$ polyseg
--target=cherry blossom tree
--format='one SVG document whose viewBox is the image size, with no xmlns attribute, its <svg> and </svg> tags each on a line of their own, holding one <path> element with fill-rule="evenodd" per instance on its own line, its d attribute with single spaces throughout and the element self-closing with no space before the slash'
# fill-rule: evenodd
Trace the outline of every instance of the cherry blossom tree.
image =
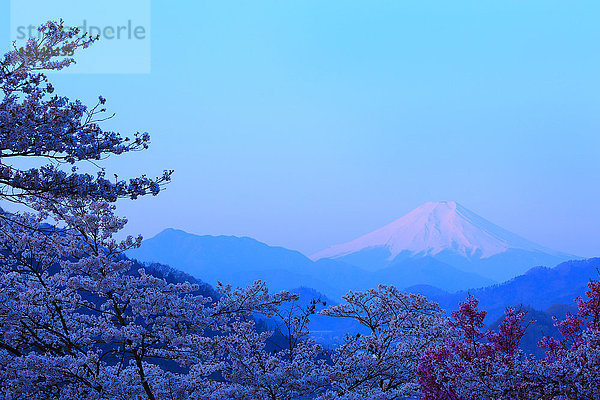
<svg viewBox="0 0 600 400">
<path fill-rule="evenodd" d="M 579 310 L 577 314 L 567 314 L 564 321 L 555 321 L 563 339 L 544 337 L 538 345 L 547 350 L 547 358 L 540 360 L 525 356 L 519 348 L 519 343 L 527 327 L 524 312 L 510 308 L 506 309 L 505 318 L 497 332 L 484 330 L 485 311 L 478 311 L 478 300 L 469 296 L 452 315 L 451 327 L 453 331 L 444 344 L 429 348 L 423 355 L 419 367 L 419 378 L 423 399 L 548 399 L 594 399 L 600 397 L 600 285 L 598 281 L 589 281 L 586 300 L 576 299 Z"/>
<path fill-rule="evenodd" d="M 320 399 L 394 399 L 418 395 L 417 368 L 421 353 L 444 337 L 448 330 L 444 321 L 443 312 L 436 303 L 429 302 L 424 296 L 404 293 L 392 286 L 381 285 L 377 288 L 361 292 L 351 292 L 344 297 L 344 303 L 324 309 L 321 314 L 336 318 L 349 318 L 359 322 L 364 329 L 365 334 L 347 335 L 345 342 L 336 349 L 331 356 L 332 362 L 327 371 L 331 378 L 330 388 Z"/>
<path fill-rule="evenodd" d="M 69 196 L 86 197 L 105 200 L 112 202 L 121 197 L 135 198 L 147 194 L 157 194 L 163 184 L 169 181 L 172 171 L 165 171 L 163 175 L 155 179 L 142 176 L 128 180 L 108 179 L 101 163 L 110 156 L 146 149 L 150 140 L 148 133 L 137 133 L 131 138 L 122 136 L 116 132 L 102 130 L 99 123 L 110 117 L 105 108 L 106 99 L 100 96 L 97 104 L 90 108 L 78 101 L 72 101 L 65 97 L 54 94 L 54 88 L 42 71 L 63 69 L 75 62 L 74 58 L 62 54 L 72 54 L 92 44 L 96 39 L 80 33 L 78 28 L 65 29 L 62 22 L 47 22 L 41 28 L 39 38 L 30 38 L 24 47 L 14 47 L 0 61 L 0 87 L 4 96 L 0 103 L 0 199 L 22 203 L 24 194 L 40 196 L 56 200 Z M 98 167 L 96 174 L 78 172 L 81 162 Z M 37 166 L 27 169 L 20 168 L 25 158 Z"/>
<path fill-rule="evenodd" d="M 226 355 L 226 366 L 222 372 L 226 382 L 219 394 L 218 398 L 245 399 L 261 399 L 280 400 L 303 399 L 321 392 L 327 386 L 328 378 L 323 372 L 323 366 L 326 360 L 322 357 L 323 349 L 308 338 L 295 343 L 291 351 L 287 348 L 268 350 L 268 342 L 274 332 L 258 332 L 253 321 L 232 323 L 232 334 L 219 339 L 217 345 Z"/>
<path fill-rule="evenodd" d="M 579 311 L 575 314 L 568 313 L 563 321 L 559 321 L 555 318 L 557 328 L 562 336 L 561 340 L 550 337 L 544 337 L 538 345 L 546 350 L 548 356 L 536 366 L 535 377 L 538 383 L 538 390 L 539 398 L 550 399 L 591 399 L 600 398 L 600 280 L 590 280 L 585 300 L 580 297 L 575 300 Z"/>
<path fill-rule="evenodd" d="M 186 282 L 173 284 L 147 274 L 144 269 L 132 270 L 133 262 L 123 257 L 122 252 L 138 245 L 140 239 L 131 237 L 118 242 L 112 237 L 125 225 L 125 220 L 113 215 L 114 207 L 108 203 L 72 200 L 66 205 L 33 199 L 30 204 L 38 213 L 7 216 L 0 232 L 0 295 L 3 301 L 0 305 L 0 390 L 10 398 L 149 398 L 185 398 L 217 385 L 210 376 L 217 371 L 231 371 L 232 357 L 224 357 L 218 348 L 233 343 L 229 350 L 238 354 L 262 341 L 263 335 L 251 329 L 250 314 L 274 315 L 282 304 L 295 296 L 285 291 L 272 295 L 261 281 L 243 290 L 221 285 L 219 299 L 206 298 L 195 293 L 197 286 Z M 51 215 L 59 228 L 35 229 Z M 230 372 L 227 378 L 238 379 L 239 374 Z M 251 343 L 242 343 L 242 338 L 250 339 Z"/>
<path fill-rule="evenodd" d="M 109 181 L 101 168 L 96 176 L 78 172 L 77 164 L 83 162 L 98 163 L 110 156 L 148 148 L 148 134 L 136 134 L 132 140 L 100 128 L 106 100 L 100 97 L 97 105 L 89 109 L 77 101 L 54 95 L 54 89 L 40 70 L 61 70 L 74 62 L 72 58 L 57 59 L 53 49 L 59 48 L 67 54 L 88 46 L 96 40 L 79 34 L 77 28 L 65 30 L 62 23 L 49 22 L 40 28 L 41 36 L 8 53 L 0 63 L 0 82 L 4 95 L 0 108 L 0 199 L 27 204 L 34 211 L 29 213 L 2 213 L 0 224 L 0 391 L 5 398 L 69 398 L 202 398 L 222 383 L 213 376 L 228 367 L 227 361 L 215 349 L 215 336 L 236 335 L 236 321 L 256 313 L 271 315 L 292 296 L 287 292 L 271 295 L 261 281 L 242 290 L 222 285 L 219 299 L 206 298 L 196 292 L 198 287 L 187 282 L 169 283 L 146 273 L 144 269 L 133 270 L 134 263 L 123 256 L 124 251 L 139 245 L 141 238 L 129 237 L 119 242 L 112 236 L 124 227 L 126 220 L 115 216 L 113 202 L 119 198 L 159 193 L 161 184 L 171 179 L 169 171 L 154 181 L 144 176 L 127 181 Z M 25 170 L 16 167 L 23 158 L 38 160 L 44 165 Z"/>
<path fill-rule="evenodd" d="M 505 318 L 496 332 L 483 330 L 486 311 L 478 311 L 478 300 L 470 295 L 460 306 L 459 311 L 453 311 L 449 323 L 452 330 L 443 344 L 431 347 L 423 353 L 418 369 L 420 388 L 424 399 L 445 399 L 449 400 L 468 399 L 492 399 L 527 398 L 532 383 L 524 377 L 532 361 L 525 356 L 519 348 L 519 343 L 528 325 L 523 325 L 525 313 L 510 307 L 505 311 Z"/>
</svg>

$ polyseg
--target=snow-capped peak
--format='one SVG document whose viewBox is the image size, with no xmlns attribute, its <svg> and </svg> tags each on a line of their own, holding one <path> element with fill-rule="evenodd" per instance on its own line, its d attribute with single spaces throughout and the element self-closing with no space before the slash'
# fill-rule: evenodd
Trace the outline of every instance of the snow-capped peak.
<svg viewBox="0 0 600 400">
<path fill-rule="evenodd" d="M 401 253 L 406 251 L 413 254 L 434 255 L 446 250 L 467 257 L 486 258 L 504 252 L 509 249 L 519 249 L 549 253 L 553 252 L 503 229 L 470 211 L 454 201 L 443 201 L 441 202 L 427 202 L 401 218 L 377 230 L 344 244 L 333 246 L 315 254 L 311 258 L 315 259 L 328 258 L 337 258 L 370 248 L 385 247 L 390 253 L 392 258 Z"/>
</svg>

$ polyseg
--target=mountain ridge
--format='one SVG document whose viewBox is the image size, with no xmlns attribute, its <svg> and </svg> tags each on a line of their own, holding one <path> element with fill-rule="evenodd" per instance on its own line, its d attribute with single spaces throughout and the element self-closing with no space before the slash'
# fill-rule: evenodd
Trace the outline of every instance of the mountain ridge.
<svg viewBox="0 0 600 400">
<path fill-rule="evenodd" d="M 342 261 L 325 259 L 316 261 L 311 260 L 299 252 L 269 245 L 248 237 L 197 235 L 170 228 L 163 231 L 152 238 L 144 240 L 140 248 L 128 251 L 127 256 L 146 262 L 156 262 L 170 265 L 214 285 L 218 281 L 240 286 L 245 286 L 259 279 L 266 281 L 273 290 L 279 290 L 302 286 L 311 287 L 332 298 L 339 298 L 350 290 L 362 290 L 375 287 L 380 283 L 392 284 L 402 288 L 420 283 L 435 285 L 448 290 L 456 290 L 484 286 L 494 282 L 473 273 L 461 271 L 441 261 L 425 258 L 411 261 L 402 266 L 394 265 L 376 272 L 366 270 Z"/>
<path fill-rule="evenodd" d="M 585 294 L 590 279 L 599 280 L 600 258 L 591 258 L 582 260 L 569 260 L 551 268 L 545 267 L 535 267 L 525 273 L 507 281 L 486 287 L 459 291 L 452 293 L 445 291 L 430 285 L 421 285 L 405 288 L 410 292 L 423 294 L 431 300 L 437 302 L 448 311 L 457 309 L 459 302 L 464 300 L 470 293 L 480 301 L 480 308 L 488 312 L 486 319 L 492 321 L 500 317 L 507 306 L 516 306 L 524 304 L 539 310 L 543 310 L 560 303 L 572 305 L 577 297 Z"/>
</svg>

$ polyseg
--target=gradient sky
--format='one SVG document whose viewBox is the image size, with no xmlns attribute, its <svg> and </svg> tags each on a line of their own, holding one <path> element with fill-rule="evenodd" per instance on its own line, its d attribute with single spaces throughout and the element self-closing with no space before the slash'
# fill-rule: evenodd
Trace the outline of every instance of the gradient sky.
<svg viewBox="0 0 600 400">
<path fill-rule="evenodd" d="M 245 235 L 308 253 L 353 238 L 384 225 L 428 200 L 453 200 L 505 228 L 548 247 L 583 256 L 600 256 L 600 163 L 600 3 L 596 1 L 357 1 L 213 1 L 152 1 L 151 74 L 72 74 L 52 76 L 58 92 L 93 102 L 99 93 L 108 98 L 109 109 L 118 115 L 104 127 L 127 132 L 148 130 L 153 138 L 152 150 L 113 160 L 107 167 L 123 176 L 175 168 L 174 182 L 159 197 L 121 203 L 121 212 L 130 218 L 129 230 L 150 236 L 169 226 L 196 233 Z M 2 2 L 0 12 L 8 16 L 8 3 Z M 8 44 L 9 25 L 1 29 Z"/>
</svg>

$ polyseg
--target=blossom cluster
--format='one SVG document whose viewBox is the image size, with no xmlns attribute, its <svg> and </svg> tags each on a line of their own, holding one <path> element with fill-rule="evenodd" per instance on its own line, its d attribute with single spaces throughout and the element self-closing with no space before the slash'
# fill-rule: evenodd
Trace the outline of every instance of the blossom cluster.
<svg viewBox="0 0 600 400">
<path fill-rule="evenodd" d="M 99 123 L 111 117 L 105 107 L 106 99 L 100 96 L 96 105 L 90 108 L 78 101 L 72 101 L 65 97 L 54 94 L 54 87 L 41 71 L 64 69 L 76 61 L 71 57 L 59 57 L 53 52 L 41 51 L 47 48 L 59 48 L 69 54 L 88 47 L 97 39 L 80 33 L 78 28 L 66 29 L 62 22 L 47 22 L 40 29 L 39 38 L 30 38 L 24 47 L 12 49 L 0 61 L 0 88 L 4 96 L 0 102 L 0 199 L 20 202 L 21 195 L 34 195 L 57 199 L 68 196 L 89 197 L 113 202 L 122 197 L 134 198 L 147 194 L 157 194 L 163 184 L 169 181 L 172 171 L 166 171 L 154 180 L 144 176 L 127 180 L 107 178 L 101 162 L 110 156 L 147 148 L 150 140 L 148 133 L 137 133 L 130 137 L 125 137 L 116 132 L 103 130 Z M 79 172 L 79 165 L 82 161 L 98 167 L 97 173 Z M 37 166 L 25 170 L 20 166 L 33 164 Z"/>
<path fill-rule="evenodd" d="M 556 319 L 555 324 L 563 338 L 543 337 L 537 345 L 546 350 L 546 357 L 539 360 L 525 354 L 519 349 L 519 343 L 531 321 L 525 322 L 525 313 L 510 307 L 506 310 L 504 319 L 497 331 L 484 331 L 483 319 L 486 312 L 478 310 L 478 300 L 469 296 L 452 315 L 452 319 L 449 323 L 453 330 L 443 345 L 430 348 L 422 355 L 418 369 L 420 388 L 424 399 L 472 400 L 479 399 L 600 399 L 600 332 L 598 323 L 600 314 L 600 282 L 592 280 L 588 283 L 587 300 L 576 299 L 579 311 L 576 315 L 568 314 L 563 322 Z"/>
</svg>

